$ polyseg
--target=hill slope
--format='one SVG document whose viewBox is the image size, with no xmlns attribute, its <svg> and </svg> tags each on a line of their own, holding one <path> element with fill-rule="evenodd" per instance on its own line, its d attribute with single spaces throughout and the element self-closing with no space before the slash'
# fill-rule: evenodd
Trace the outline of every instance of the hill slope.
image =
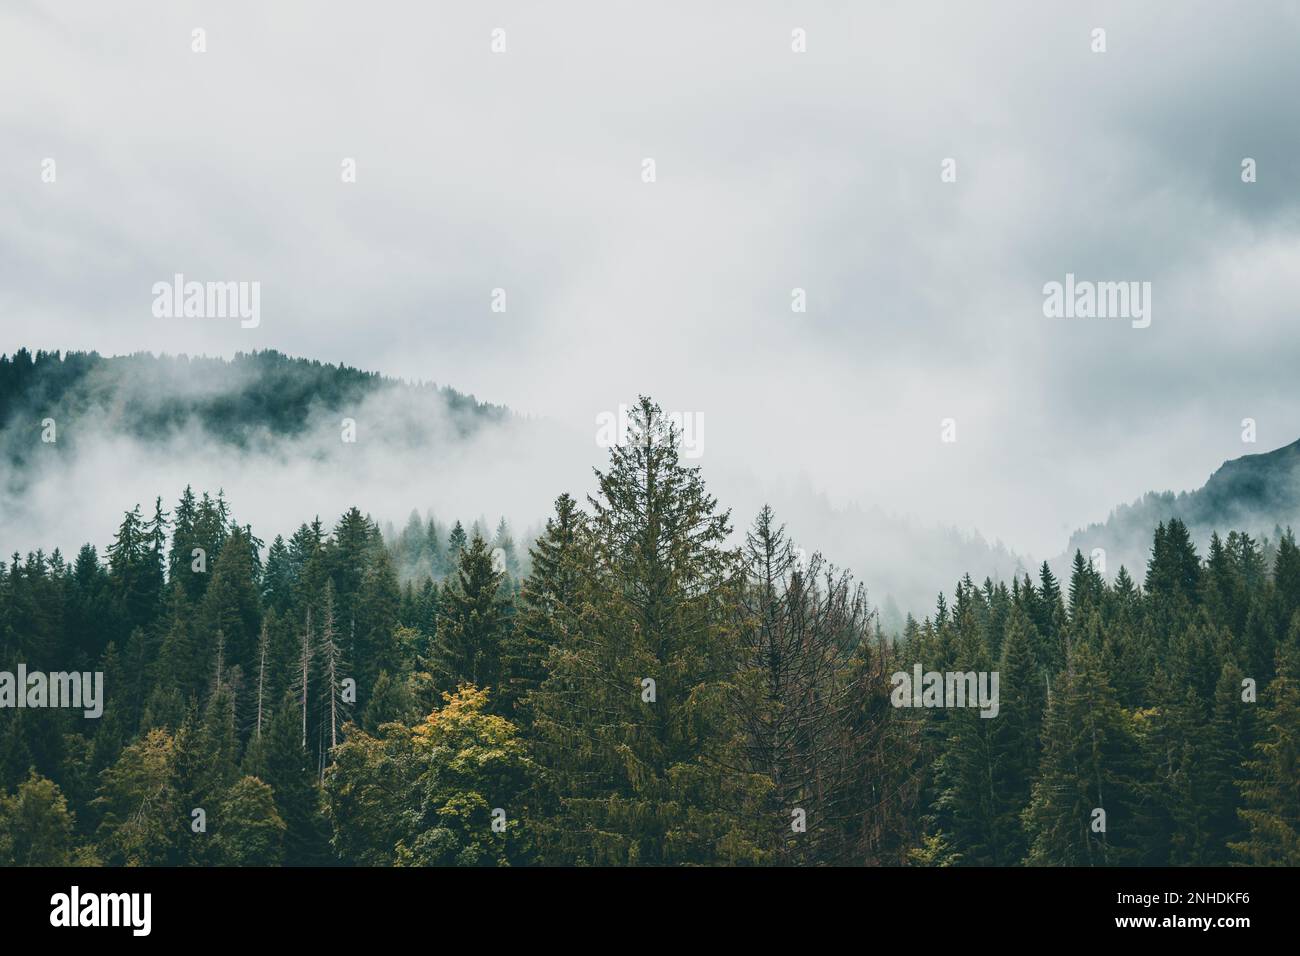
<svg viewBox="0 0 1300 956">
<path fill-rule="evenodd" d="M 1122 563 L 1140 580 L 1144 573 L 1153 529 L 1160 523 L 1176 516 L 1186 524 L 1203 555 L 1212 532 L 1244 531 L 1258 538 L 1267 537 L 1275 541 L 1281 528 L 1300 526 L 1300 440 L 1269 452 L 1245 456 L 1222 463 L 1201 488 L 1188 492 L 1150 492 L 1132 503 L 1115 509 L 1105 523 L 1093 524 L 1074 533 L 1061 560 L 1066 563 L 1078 548 L 1087 556 L 1096 548 L 1106 549 L 1108 573 L 1114 574 Z"/>
<path fill-rule="evenodd" d="M 35 353 L 24 350 L 0 358 L 0 546 L 6 553 L 60 547 L 66 552 L 88 541 L 102 547 L 110 541 L 121 513 L 135 505 L 176 501 L 186 486 L 213 493 L 223 488 L 243 519 L 285 534 L 315 514 L 331 519 L 354 505 L 373 511 L 376 518 L 400 519 L 414 507 L 456 517 L 505 514 L 525 526 L 548 513 L 552 500 L 588 462 L 571 463 L 548 427 L 449 388 L 404 382 L 354 368 L 289 357 L 274 351 L 240 354 L 231 359 L 139 354 L 109 358 L 92 352 Z M 519 479 L 524 464 L 529 481 Z"/>
<path fill-rule="evenodd" d="M 501 407 L 482 404 L 452 389 L 424 384 L 408 384 L 350 367 L 291 357 L 273 350 L 236 354 L 233 359 L 137 354 L 109 358 L 94 352 L 31 353 L 22 348 L 11 357 L 0 355 L 0 439 L 5 454 L 13 464 L 24 464 L 36 450 L 42 420 L 55 419 L 59 442 L 74 447 L 81 434 L 78 426 L 87 421 L 147 441 L 165 441 L 179 431 L 196 425 L 216 441 L 242 448 L 268 438 L 302 436 L 316 412 L 354 409 L 384 391 L 404 391 L 411 400 L 436 398 L 459 434 L 466 436 L 482 425 L 503 422 L 509 414 Z"/>
</svg>

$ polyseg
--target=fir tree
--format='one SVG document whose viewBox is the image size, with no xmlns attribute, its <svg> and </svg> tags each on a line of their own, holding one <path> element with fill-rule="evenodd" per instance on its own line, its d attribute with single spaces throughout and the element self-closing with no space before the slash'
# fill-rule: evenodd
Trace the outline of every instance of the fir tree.
<svg viewBox="0 0 1300 956">
<path fill-rule="evenodd" d="M 1023 819 L 1031 841 L 1027 862 L 1034 865 L 1113 865 L 1126 862 L 1140 862 L 1142 843 L 1139 781 L 1141 773 L 1140 755 L 1130 720 L 1119 707 L 1107 676 L 1092 650 L 1085 645 L 1076 648 L 1067 668 L 1051 695 L 1044 722 L 1042 763 Z"/>
<path fill-rule="evenodd" d="M 1300 682 L 1283 666 L 1280 674 L 1267 689 L 1265 707 L 1260 719 L 1262 730 L 1252 758 L 1245 763 L 1241 791 L 1245 805 L 1238 813 L 1248 830 L 1244 839 L 1231 844 L 1230 848 L 1242 862 L 1256 866 L 1269 865 L 1300 866 L 1300 700 Z"/>
<path fill-rule="evenodd" d="M 463 682 L 482 687 L 496 687 L 500 679 L 502 646 L 510 623 L 509 603 L 503 591 L 504 573 L 496 569 L 486 542 L 476 535 L 469 546 L 459 552 L 459 564 L 456 576 L 445 584 L 440 602 L 440 618 L 434 646 L 434 665 L 439 687 L 446 691 L 453 690 Z"/>
<path fill-rule="evenodd" d="M 597 473 L 600 495 L 591 498 L 593 559 L 582 583 L 583 599 L 561 645 L 550 656 L 548 676 L 533 699 L 541 750 L 559 799 L 559 813 L 549 824 L 551 857 L 561 862 L 662 864 L 757 861 L 761 856 L 754 815 L 760 782 L 743 772 L 739 730 L 729 710 L 730 685 L 736 678 L 738 633 L 728 610 L 737 588 L 735 554 L 724 547 L 730 520 L 707 492 L 697 469 L 679 464 L 679 438 L 651 400 L 643 398 L 632 411 L 633 440 L 611 450 L 609 470 Z"/>
<path fill-rule="evenodd" d="M 321 796 L 317 784 L 316 761 L 301 741 L 296 700 L 287 696 L 271 717 L 261 740 L 251 747 L 244 764 L 244 773 L 258 778 L 272 788 L 276 812 L 285 824 L 284 839 L 284 865 L 319 865 L 329 861 L 328 832 L 321 811 Z"/>
<path fill-rule="evenodd" d="M 524 583 L 520 596 L 521 609 L 514 626 L 505 637 L 502 648 L 502 672 L 498 694 L 499 704 L 506 715 L 526 725 L 529 721 L 528 696 L 536 690 L 545 676 L 545 662 L 550 649 L 562 643 L 563 622 L 575 615 L 581 577 L 580 561 L 586 552 L 587 519 L 574 499 L 566 493 L 555 499 L 555 514 L 548 519 L 544 531 L 528 552 L 532 570 Z"/>
<path fill-rule="evenodd" d="M 460 521 L 457 520 L 449 534 L 445 557 L 446 567 L 453 573 L 460 560 L 460 554 L 467 544 L 468 537 Z"/>
</svg>

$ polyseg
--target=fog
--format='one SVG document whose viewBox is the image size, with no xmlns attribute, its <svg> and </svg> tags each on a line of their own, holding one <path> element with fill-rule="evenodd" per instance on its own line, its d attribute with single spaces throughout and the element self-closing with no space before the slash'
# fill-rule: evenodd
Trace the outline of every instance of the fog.
<svg viewBox="0 0 1300 956">
<path fill-rule="evenodd" d="M 264 431 L 247 433 L 243 448 L 217 438 L 193 418 L 157 436 L 136 436 L 123 426 L 120 410 L 132 388 L 147 393 L 133 398 L 162 406 L 172 397 L 156 376 L 137 384 L 114 375 L 112 407 L 95 406 L 90 412 L 59 424 L 64 439 L 39 446 L 39 427 L 26 430 L 36 452 L 20 470 L 0 465 L 0 540 L 9 551 L 60 546 L 66 553 L 87 540 L 102 549 L 111 539 L 124 512 L 138 503 L 149 513 L 158 494 L 169 511 L 188 483 L 198 493 L 224 491 L 237 521 L 250 524 L 267 543 L 319 515 L 328 527 L 353 504 L 379 521 L 403 522 L 411 509 L 431 510 L 446 522 L 461 518 L 467 525 L 482 514 L 530 523 L 545 517 L 556 494 L 574 488 L 583 475 L 585 448 L 566 447 L 558 429 L 517 417 L 463 434 L 440 393 L 395 386 L 384 387 L 351 407 L 314 406 L 298 435 L 283 436 Z M 34 410 L 25 417 L 37 422 L 40 413 Z M 232 385 L 242 377 L 232 371 Z"/>
<path fill-rule="evenodd" d="M 224 491 L 235 518 L 268 542 L 319 516 L 327 526 L 354 504 L 381 524 L 400 530 L 412 510 L 443 523 L 480 521 L 490 533 L 501 516 L 511 525 L 518 544 L 526 547 L 549 515 L 554 498 L 565 491 L 582 501 L 597 489 L 593 468 L 606 466 L 608 433 L 594 417 L 585 432 L 522 415 L 476 416 L 450 411 L 443 392 L 387 380 L 357 404 L 314 404 L 297 434 L 274 435 L 264 427 L 240 429 L 221 438 L 192 416 L 161 432 L 139 434 L 135 418 L 153 419 L 182 399 L 241 401 L 253 373 L 246 363 L 186 372 L 184 366 L 109 362 L 99 365 L 78 388 L 96 399 L 84 413 L 26 405 L 0 439 L 0 546 L 5 554 L 59 548 L 69 557 L 81 543 L 92 543 L 103 553 L 125 512 L 137 504 L 148 514 L 157 495 L 169 511 L 187 484 L 198 493 Z M 992 548 L 978 536 L 873 509 L 838 508 L 806 481 L 784 484 L 767 481 L 756 471 L 701 466 L 711 489 L 732 512 L 733 544 L 738 544 L 762 504 L 771 504 L 799 548 L 817 552 L 862 578 L 879 604 L 890 596 L 901 610 L 924 614 L 940 588 L 948 590 L 963 572 L 1003 579 L 1020 565 L 1006 548 Z M 687 420 L 681 453 L 687 466 L 704 461 L 708 438 L 708 420 Z M 55 423 L 55 442 L 45 444 L 39 424 L 49 415 Z"/>
<path fill-rule="evenodd" d="M 328 12 L 315 3 L 71 2 L 10 3 L 0 14 L 0 86 L 0 153 L 0 351 L 31 348 L 221 355 L 264 348 L 455 387 L 527 417 L 463 446 L 402 443 L 401 408 L 358 411 L 359 442 L 314 456 L 339 430 L 328 414 L 285 448 L 215 455 L 195 433 L 139 448 L 106 425 L 101 440 L 80 442 L 74 468 L 46 472 L 29 499 L 4 501 L 3 543 L 103 541 L 108 514 L 184 487 L 225 487 L 237 514 L 265 534 L 354 504 L 400 525 L 412 506 L 446 517 L 507 514 L 517 531 L 542 518 L 559 491 L 589 492 L 596 418 L 643 393 L 706 422 L 701 468 L 740 526 L 770 497 L 802 543 L 858 570 L 874 593 L 932 595 L 988 551 L 975 577 L 1060 554 L 1072 533 L 1152 489 L 1192 490 L 1222 461 L 1300 437 L 1300 410 L 1288 394 L 1300 354 L 1292 304 L 1300 297 L 1300 127 L 1285 91 L 1300 87 L 1297 6 L 1278 0 L 1239 10 L 1211 2 L 942 4 L 612 3 L 430 5 L 389 1 Z M 1110 320 L 1045 318 L 1042 288 L 1072 273 L 1086 280 L 1151 282 L 1151 327 Z M 150 288 L 179 272 L 200 280 L 261 282 L 261 321 L 155 317 Z M 1240 442 L 1242 418 L 1258 421 L 1258 447 Z M 1257 161 L 1258 181 L 1242 182 L 1243 157 Z M 1106 53 L 1092 52 L 1094 29 L 1106 29 Z M 807 311 L 791 311 L 793 289 L 806 291 Z M 977 547 L 950 549 L 948 528 Z M 791 50 L 795 28 L 806 33 L 806 53 Z M 940 179 L 946 158 L 955 159 L 956 182 Z"/>
</svg>

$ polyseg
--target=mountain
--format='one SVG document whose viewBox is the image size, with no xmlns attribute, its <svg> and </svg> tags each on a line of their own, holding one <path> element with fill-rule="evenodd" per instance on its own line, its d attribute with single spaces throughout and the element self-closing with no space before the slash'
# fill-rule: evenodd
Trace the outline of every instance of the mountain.
<svg viewBox="0 0 1300 956">
<path fill-rule="evenodd" d="M 279 531 L 277 514 L 336 514 L 361 501 L 382 510 L 376 516 L 398 523 L 414 509 L 493 526 L 504 513 L 520 531 L 545 519 L 555 494 L 581 492 L 596 451 L 588 435 L 520 416 L 447 387 L 399 381 L 371 372 L 263 351 L 218 358 L 137 354 L 107 358 L 94 352 L 34 353 L 24 350 L 0 358 L 0 538 L 5 548 L 74 548 L 87 539 L 103 545 L 114 528 L 106 517 L 157 495 L 173 501 L 187 484 L 206 491 L 224 488 L 249 516 Z M 963 574 L 1002 582 L 1034 565 L 1003 544 L 954 528 L 938 527 L 873 506 L 836 506 L 811 486 L 777 487 L 755 474 L 749 489 L 732 488 L 709 474 L 724 499 L 736 506 L 735 523 L 741 533 L 763 502 L 771 504 L 799 544 L 852 571 L 867 585 L 889 631 L 898 630 L 904 613 L 929 614 L 939 587 L 949 591 Z M 1195 492 L 1152 492 L 1071 536 L 1067 550 L 1051 563 L 1064 574 L 1075 551 L 1105 550 L 1108 575 L 1125 565 L 1141 580 L 1156 524 L 1181 517 L 1204 554 L 1211 532 L 1244 531 L 1276 541 L 1278 528 L 1300 524 L 1300 441 L 1274 451 L 1227 461 Z M 348 421 L 355 423 L 357 442 L 339 441 Z"/>
<path fill-rule="evenodd" d="M 188 485 L 199 492 L 224 490 L 242 520 L 288 536 L 304 518 L 337 516 L 356 504 L 373 510 L 376 520 L 400 520 L 414 508 L 470 523 L 480 516 L 490 529 L 504 515 L 522 531 L 549 513 L 554 496 L 585 479 L 590 465 L 571 450 L 595 451 L 589 440 L 565 445 L 548 423 L 523 417 L 447 387 L 401 381 L 346 366 L 290 357 L 272 350 L 235 355 L 232 359 L 138 354 L 108 357 L 92 352 L 19 352 L 0 358 L 0 548 L 6 554 L 58 547 L 70 554 L 84 542 L 106 547 L 124 510 L 177 500 Z"/>
<path fill-rule="evenodd" d="M 1151 492 L 1130 504 L 1118 506 L 1104 523 L 1093 524 L 1072 534 L 1066 551 L 1054 564 L 1066 565 L 1077 549 L 1088 557 L 1096 547 L 1106 550 L 1106 572 L 1112 576 L 1123 563 L 1140 581 L 1147 563 L 1153 528 L 1175 516 L 1186 524 L 1203 556 L 1213 531 L 1223 536 L 1232 531 L 1240 531 L 1275 542 L 1284 528 L 1300 526 L 1300 440 L 1269 452 L 1244 456 L 1223 463 L 1198 490 L 1179 492 Z"/>
<path fill-rule="evenodd" d="M 224 488 L 243 513 L 279 531 L 276 513 L 335 513 L 362 503 L 396 525 L 413 509 L 491 526 L 504 511 L 521 531 L 545 519 L 554 496 L 565 490 L 578 495 L 603 455 L 587 435 L 482 403 L 451 388 L 401 382 L 371 372 L 263 351 L 236 355 L 233 359 L 137 354 L 109 358 L 93 352 L 32 353 L 24 349 L 0 359 L 0 537 L 8 548 L 73 548 L 88 538 L 102 544 L 114 528 L 103 518 L 159 494 L 171 502 L 188 483 L 201 490 Z M 1022 563 L 1006 546 L 951 528 L 936 527 L 874 507 L 836 506 L 811 486 L 771 487 L 756 473 L 745 491 L 732 487 L 714 471 L 707 476 L 735 509 L 736 528 L 741 534 L 763 503 L 771 503 L 801 545 L 852 571 L 867 584 L 888 628 L 901 630 L 902 613 L 930 614 L 939 587 L 951 588 L 965 571 L 1005 581 Z M 345 418 L 357 422 L 357 444 L 340 444 L 340 427 Z M 54 442 L 41 441 L 46 420 L 54 420 Z M 92 511 L 86 495 L 102 497 Z"/>
<path fill-rule="evenodd" d="M 501 423 L 510 416 L 505 408 L 480 403 L 454 389 L 426 384 L 410 384 L 346 366 L 286 356 L 274 350 L 236 354 L 233 359 L 145 354 L 106 357 L 94 352 L 31 352 L 21 348 L 12 357 L 0 354 L 0 448 L 12 465 L 26 464 L 39 450 L 42 421 L 54 419 L 57 442 L 73 449 L 89 423 L 154 443 L 168 440 L 178 432 L 196 426 L 215 441 L 242 449 L 269 439 L 297 438 L 307 432 L 316 413 L 355 410 L 382 393 L 401 393 L 412 403 L 434 398 L 462 437 L 484 425 Z"/>
</svg>

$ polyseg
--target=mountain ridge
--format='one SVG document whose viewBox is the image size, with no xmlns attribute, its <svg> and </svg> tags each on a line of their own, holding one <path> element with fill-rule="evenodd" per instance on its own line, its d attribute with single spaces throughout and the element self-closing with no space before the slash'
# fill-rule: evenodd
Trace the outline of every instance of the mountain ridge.
<svg viewBox="0 0 1300 956">
<path fill-rule="evenodd" d="M 1300 439 L 1269 451 L 1254 453 L 1223 461 L 1200 487 L 1187 491 L 1150 491 L 1132 502 L 1115 506 L 1106 520 L 1075 530 L 1055 564 L 1066 565 L 1077 550 L 1088 556 L 1096 547 L 1106 551 L 1106 571 L 1112 576 L 1122 564 L 1140 579 L 1149 551 L 1151 535 L 1158 524 L 1176 518 L 1184 522 L 1203 555 L 1212 533 L 1246 532 L 1257 538 L 1269 538 L 1274 542 L 1286 528 L 1300 525 Z"/>
</svg>

